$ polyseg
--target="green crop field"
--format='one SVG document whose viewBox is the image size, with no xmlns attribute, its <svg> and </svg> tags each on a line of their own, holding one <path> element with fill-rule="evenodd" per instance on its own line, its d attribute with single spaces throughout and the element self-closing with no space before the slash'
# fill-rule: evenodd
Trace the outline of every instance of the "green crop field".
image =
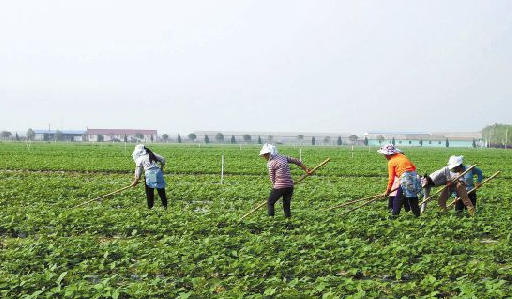
<svg viewBox="0 0 512 299">
<path fill-rule="evenodd" d="M 458 216 L 453 212 L 439 213 L 434 202 L 419 219 L 404 210 L 398 219 L 390 220 L 385 199 L 357 211 L 342 216 L 343 210 L 324 211 L 335 204 L 383 192 L 386 186 L 387 174 L 386 160 L 373 149 L 356 148 L 353 155 L 348 147 L 302 147 L 302 158 L 309 168 L 330 157 L 331 162 L 294 189 L 291 221 L 285 219 L 279 201 L 274 218 L 267 217 L 265 208 L 239 222 L 239 217 L 266 198 L 271 188 L 264 159 L 258 157 L 259 146 L 211 146 L 151 145 L 151 149 L 167 158 L 165 175 L 170 206 L 166 212 L 157 199 L 153 210 L 148 210 L 142 184 L 110 198 L 75 209 L 70 208 L 87 200 L 129 185 L 133 177 L 132 145 L 125 149 L 124 144 L 0 143 L 0 298 L 512 298 L 512 151 L 485 149 L 435 149 L 405 148 L 406 154 L 417 165 L 419 174 L 429 173 L 445 165 L 451 154 L 463 154 L 467 165 L 478 163 L 486 178 L 499 169 L 500 176 L 480 189 L 476 217 Z M 298 157 L 299 147 L 281 147 L 281 153 Z M 220 184 L 221 157 L 225 155 L 225 183 Z M 293 175 L 297 179 L 303 172 L 293 165 Z"/>
</svg>

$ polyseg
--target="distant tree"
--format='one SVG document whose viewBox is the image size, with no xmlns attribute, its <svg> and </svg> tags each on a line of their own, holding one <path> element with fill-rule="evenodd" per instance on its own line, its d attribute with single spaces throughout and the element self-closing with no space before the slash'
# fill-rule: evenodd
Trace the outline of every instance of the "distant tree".
<svg viewBox="0 0 512 299">
<path fill-rule="evenodd" d="M 3 131 L 0 133 L 0 137 L 2 137 L 2 139 L 6 139 L 12 136 L 12 133 L 7 131 Z"/>
<path fill-rule="evenodd" d="M 59 130 L 57 130 L 55 134 L 55 136 L 56 140 L 61 141 L 64 139 L 64 134 Z"/>
<path fill-rule="evenodd" d="M 97 135 L 97 141 L 99 142 L 103 142 L 104 140 L 104 136 L 100 134 L 101 135 Z"/>
<path fill-rule="evenodd" d="M 168 142 L 169 136 L 168 134 L 164 134 L 163 133 L 162 138 L 164 141 L 164 142 Z"/>
<path fill-rule="evenodd" d="M 188 134 L 188 139 L 192 141 L 192 142 L 196 142 L 195 141 L 197 137 L 196 134 L 192 133 Z"/>
<path fill-rule="evenodd" d="M 326 136 L 323 141 L 325 145 L 326 144 L 329 144 L 330 142 L 330 136 Z"/>
<path fill-rule="evenodd" d="M 153 135 L 150 135 L 150 141 L 153 142 L 154 140 L 154 139 Z"/>
<path fill-rule="evenodd" d="M 140 140 L 144 139 L 144 135 L 140 133 L 136 133 L 138 134 L 135 134 L 135 137 Z"/>
<path fill-rule="evenodd" d="M 486 140 L 489 146 L 496 146 L 499 144 L 510 144 L 509 140 L 512 133 L 512 124 L 501 124 L 495 123 L 497 124 L 487 126 L 482 129 L 482 136 L 484 140 Z"/>
<path fill-rule="evenodd" d="M 272 142 L 274 138 L 274 136 L 272 135 L 268 135 L 268 137 L 267 138 L 269 143 L 273 143 Z"/>
<path fill-rule="evenodd" d="M 124 142 L 128 142 L 128 139 L 126 133 L 124 136 Z"/>
<path fill-rule="evenodd" d="M 181 137 L 178 133 L 178 143 L 182 143 Z"/>
<path fill-rule="evenodd" d="M 260 136 L 258 136 L 258 142 L 257 140 L 258 144 L 262 144 L 262 141 Z"/>
<path fill-rule="evenodd" d="M 224 141 L 224 135 L 221 133 L 217 133 L 215 136 L 216 141 L 219 143 L 223 143 Z"/>
<path fill-rule="evenodd" d="M 337 141 L 337 145 L 341 146 L 342 144 L 342 140 L 341 136 L 338 136 Z"/>
<path fill-rule="evenodd" d="M 236 140 L 233 134 L 231 137 L 230 143 L 231 141 L 231 144 L 235 144 L 236 142 Z"/>
<path fill-rule="evenodd" d="M 205 135 L 204 141 L 206 144 L 210 143 L 210 141 L 208 135 Z"/>
<path fill-rule="evenodd" d="M 475 148 L 477 147 L 476 142 L 476 141 L 474 138 L 472 142 L 472 147 Z"/>
<path fill-rule="evenodd" d="M 302 143 L 304 139 L 304 135 L 298 135 L 297 138 L 298 142 L 299 140 L 301 144 Z"/>
<path fill-rule="evenodd" d="M 311 141 L 312 145 L 315 145 L 316 141 L 315 137 L 313 136 Z"/>
<path fill-rule="evenodd" d="M 250 143 L 250 142 L 252 138 L 251 137 L 251 135 L 246 134 L 242 136 L 244 137 L 243 138 L 246 143 Z"/>
<path fill-rule="evenodd" d="M 43 136 L 43 140 L 45 141 L 49 141 L 49 134 L 48 133 L 44 133 Z"/>
<path fill-rule="evenodd" d="M 351 140 L 354 145 L 355 143 L 358 139 L 358 136 L 356 135 L 350 135 L 349 138 L 350 142 Z"/>
<path fill-rule="evenodd" d="M 27 136 L 28 140 L 34 140 L 35 134 L 34 132 L 30 127 L 27 132 Z"/>
<path fill-rule="evenodd" d="M 15 139 L 16 141 L 20 141 L 20 136 L 19 138 L 18 133 L 15 133 Z"/>
<path fill-rule="evenodd" d="M 391 143 L 394 145 L 395 145 L 395 139 L 393 136 L 392 139 Z"/>
<path fill-rule="evenodd" d="M 382 143 L 384 140 L 385 139 L 383 135 L 379 135 L 378 134 L 377 139 L 380 145 L 381 143 L 382 145 Z"/>
<path fill-rule="evenodd" d="M 365 136 L 364 141 L 364 145 L 367 146 L 368 146 L 369 142 L 368 138 L 366 137 L 368 136 Z"/>
<path fill-rule="evenodd" d="M 445 145 L 447 147 L 449 147 L 449 142 L 448 138 L 446 138 Z"/>
<path fill-rule="evenodd" d="M 419 143 L 422 148 L 423 142 L 423 141 L 424 140 L 420 139 Z"/>
</svg>

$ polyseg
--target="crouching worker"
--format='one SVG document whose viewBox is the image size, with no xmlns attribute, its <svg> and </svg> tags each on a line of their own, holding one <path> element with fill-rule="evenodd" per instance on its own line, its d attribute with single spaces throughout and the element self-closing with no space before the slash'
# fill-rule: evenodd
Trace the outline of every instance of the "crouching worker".
<svg viewBox="0 0 512 299">
<path fill-rule="evenodd" d="M 294 187 L 293 181 L 291 176 L 289 162 L 302 168 L 308 175 L 311 171 L 299 160 L 291 157 L 279 155 L 275 146 L 267 143 L 263 145 L 259 155 L 263 157 L 268 161 L 267 165 L 271 182 L 273 186 L 267 201 L 268 211 L 268 216 L 274 216 L 274 205 L 282 196 L 283 200 L 283 205 L 285 217 L 291 217 L 291 203 Z"/>
<path fill-rule="evenodd" d="M 399 178 L 399 187 L 392 203 L 392 216 L 398 216 L 404 203 L 409 206 L 416 217 L 420 216 L 420 209 L 418 203 L 418 195 L 421 191 L 420 181 L 417 174 L 415 165 L 404 155 L 402 151 L 398 149 L 392 144 L 388 144 L 388 145 L 381 147 L 377 152 L 384 155 L 388 161 L 388 184 L 384 196 L 389 196 L 393 190 L 392 187 L 396 178 Z"/>
<path fill-rule="evenodd" d="M 474 214 L 474 206 L 468 197 L 465 180 L 464 176 L 460 177 L 455 183 L 451 183 L 451 180 L 455 179 L 457 176 L 465 171 L 465 167 L 463 165 L 463 156 L 451 156 L 449 160 L 448 165 L 436 171 L 429 175 L 426 175 L 422 180 L 422 186 L 425 191 L 425 198 L 428 198 L 430 194 L 431 188 L 443 185 L 449 186 L 442 191 L 438 199 L 438 205 L 442 211 L 447 211 L 447 207 L 446 202 L 452 192 L 455 192 L 461 199 L 464 205 L 468 208 L 468 212 L 472 215 Z M 421 207 L 423 212 L 426 208 L 426 202 Z"/>
<path fill-rule="evenodd" d="M 134 186 L 137 185 L 141 177 L 142 172 L 144 169 L 145 179 L 145 189 L 148 207 L 150 210 L 154 205 L 154 189 L 157 189 L 158 194 L 162 202 L 163 207 L 167 210 L 167 200 L 165 192 L 165 188 L 166 184 L 164 180 L 163 171 L 166 160 L 161 156 L 154 153 L 143 145 L 139 143 L 135 148 L 132 156 L 136 166 L 135 169 L 135 175 L 133 183 L 130 185 Z M 156 164 L 160 163 L 160 167 Z"/>
</svg>

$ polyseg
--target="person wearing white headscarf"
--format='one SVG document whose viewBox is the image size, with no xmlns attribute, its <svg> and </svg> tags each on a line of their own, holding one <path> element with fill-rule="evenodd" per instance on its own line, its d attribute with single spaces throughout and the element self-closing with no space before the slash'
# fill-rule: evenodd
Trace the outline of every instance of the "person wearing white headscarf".
<svg viewBox="0 0 512 299">
<path fill-rule="evenodd" d="M 447 207 L 446 202 L 452 192 L 454 192 L 461 198 L 462 202 L 467 208 L 470 215 L 475 214 L 475 207 L 471 200 L 468 196 L 466 186 L 466 180 L 464 176 L 459 178 L 456 182 L 452 184 L 451 180 L 456 178 L 460 174 L 464 172 L 466 168 L 463 164 L 463 156 L 451 156 L 446 166 L 434 172 L 429 175 L 425 175 L 422 179 L 422 186 L 425 191 L 425 197 L 428 198 L 432 187 L 435 187 L 444 185 L 448 185 L 449 188 L 445 188 L 438 198 L 438 205 L 442 211 L 446 211 Z M 421 208 L 422 212 L 426 209 L 426 203 L 424 203 Z"/>
<path fill-rule="evenodd" d="M 167 200 L 165 192 L 165 188 L 166 184 L 164 180 L 163 172 L 166 161 L 162 156 L 154 153 L 142 144 L 140 144 L 135 146 L 132 156 L 136 166 L 135 171 L 134 180 L 131 185 L 133 186 L 137 185 L 141 177 L 143 170 L 145 175 L 145 189 L 148 207 L 150 210 L 154 205 L 154 189 L 156 189 L 165 209 L 167 209 Z M 158 165 L 160 162 L 160 168 Z"/>
<path fill-rule="evenodd" d="M 268 166 L 270 180 L 273 186 L 267 201 L 268 213 L 269 216 L 274 216 L 274 207 L 276 202 L 282 197 L 283 199 L 283 205 L 285 216 L 287 218 L 291 217 L 291 201 L 294 187 L 291 175 L 289 163 L 295 164 L 303 169 L 306 173 L 310 173 L 310 171 L 300 160 L 287 156 L 283 156 L 279 155 L 275 146 L 267 143 L 263 145 L 259 155 L 267 160 L 267 168 Z"/>
</svg>

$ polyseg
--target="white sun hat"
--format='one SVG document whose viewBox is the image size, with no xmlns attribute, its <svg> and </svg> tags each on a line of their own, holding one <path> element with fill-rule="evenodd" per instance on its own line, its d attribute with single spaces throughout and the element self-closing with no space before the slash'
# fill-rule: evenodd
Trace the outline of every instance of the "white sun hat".
<svg viewBox="0 0 512 299">
<path fill-rule="evenodd" d="M 388 144 L 386 145 L 381 147 L 377 152 L 381 154 L 388 155 L 392 155 L 398 153 L 402 153 L 402 151 L 394 146 L 393 144 Z"/>
<path fill-rule="evenodd" d="M 454 168 L 463 164 L 463 156 L 451 156 L 449 159 L 448 164 L 447 164 L 450 170 L 452 170 Z"/>
<path fill-rule="evenodd" d="M 132 157 L 135 163 L 137 163 L 138 158 L 139 158 L 147 153 L 145 149 L 145 145 L 141 144 L 137 144 L 139 145 L 136 145 L 134 150 L 132 154 Z"/>
<path fill-rule="evenodd" d="M 262 148 L 259 154 L 259 156 L 264 156 L 262 155 L 267 154 L 276 155 L 277 153 L 277 149 L 274 145 L 267 143 L 265 143 Z"/>
</svg>

